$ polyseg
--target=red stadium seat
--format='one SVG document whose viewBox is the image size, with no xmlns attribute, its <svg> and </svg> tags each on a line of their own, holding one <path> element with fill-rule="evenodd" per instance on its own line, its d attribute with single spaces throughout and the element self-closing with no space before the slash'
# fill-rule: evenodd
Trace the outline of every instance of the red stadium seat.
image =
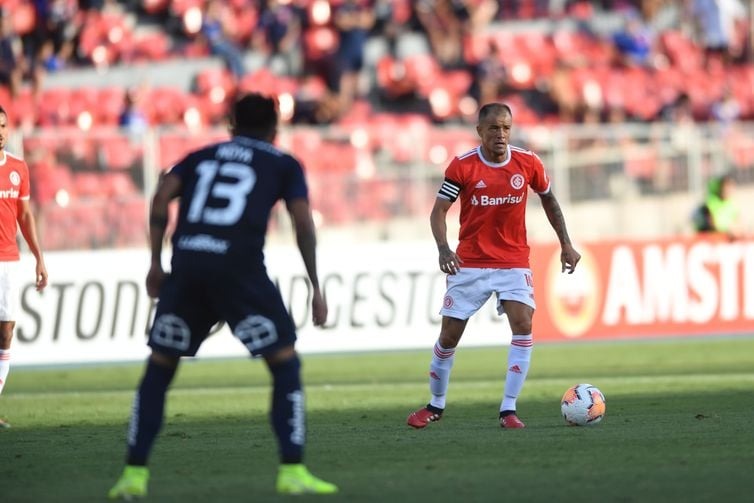
<svg viewBox="0 0 754 503">
<path fill-rule="evenodd" d="M 73 187 L 75 190 L 75 195 L 79 198 L 91 198 L 96 199 L 104 197 L 107 197 L 107 193 L 103 189 L 103 178 L 100 173 L 92 172 L 73 173 Z"/>
<path fill-rule="evenodd" d="M 31 1 L 24 1 L 20 2 L 17 2 L 16 5 L 6 7 L 8 12 L 10 12 L 13 31 L 20 36 L 26 35 L 32 32 L 36 23 L 36 13 L 34 5 Z"/>
<path fill-rule="evenodd" d="M 416 83 L 416 88 L 420 95 L 427 97 L 434 87 L 435 80 L 440 77 L 441 71 L 439 64 L 433 55 L 429 54 L 418 54 L 406 57 L 403 62 L 407 77 L 410 81 Z"/>
<path fill-rule="evenodd" d="M 173 15 L 179 18 L 188 10 L 192 8 L 201 8 L 203 4 L 203 0 L 170 0 L 170 10 Z"/>
<path fill-rule="evenodd" d="M 71 116 L 70 99 L 71 92 L 68 88 L 58 87 L 43 91 L 39 103 L 37 110 L 38 114 L 38 124 L 43 127 L 62 126 L 73 124 L 74 121 Z"/>
<path fill-rule="evenodd" d="M 153 61 L 159 61 L 169 58 L 172 45 L 172 40 L 163 32 L 157 31 L 152 33 L 136 36 L 133 40 L 133 58 L 138 61 L 140 60 Z"/>
<path fill-rule="evenodd" d="M 9 121 L 16 127 L 29 127 L 35 124 L 38 116 L 37 109 L 37 102 L 30 88 L 24 88 L 10 101 L 10 105 L 7 109 L 9 117 Z"/>
<path fill-rule="evenodd" d="M 115 172 L 111 173 L 106 173 L 101 175 L 103 179 L 103 190 L 108 197 L 121 198 L 125 196 L 131 197 L 138 196 L 139 192 L 130 175 L 124 172 Z"/>
<path fill-rule="evenodd" d="M 115 126 L 119 125 L 120 116 L 124 109 L 125 103 L 126 90 L 121 87 L 107 87 L 99 90 L 98 97 L 98 102 L 97 113 L 99 120 L 99 124 Z"/>
<path fill-rule="evenodd" d="M 99 155 L 102 167 L 109 170 L 126 170 L 132 168 L 135 162 L 140 159 L 142 152 L 142 148 L 140 144 L 133 144 L 128 136 L 116 134 L 102 139 L 99 145 Z"/>
<path fill-rule="evenodd" d="M 165 12 L 172 0 L 142 0 L 142 6 L 145 12 L 149 14 L 156 14 Z"/>
<path fill-rule="evenodd" d="M 303 36 L 304 57 L 308 61 L 313 62 L 317 62 L 334 53 L 337 48 L 338 42 L 337 34 L 332 28 L 326 27 L 313 27 L 305 30 Z"/>
<path fill-rule="evenodd" d="M 195 91 L 202 95 L 208 95 L 219 90 L 226 96 L 232 95 L 235 90 L 235 81 L 231 73 L 226 68 L 209 68 L 200 71 L 196 76 L 195 81 Z"/>
<path fill-rule="evenodd" d="M 80 87 L 73 90 L 69 97 L 69 109 L 72 123 L 75 124 L 81 114 L 86 113 L 90 114 L 93 120 L 93 124 L 97 124 L 99 119 L 99 89 L 91 87 Z"/>
<path fill-rule="evenodd" d="M 702 67 L 703 57 L 702 50 L 690 39 L 679 31 L 669 30 L 660 34 L 660 45 L 669 58 L 673 66 L 685 72 L 693 71 Z"/>
<path fill-rule="evenodd" d="M 177 162 L 190 151 L 183 134 L 171 134 L 167 133 L 160 136 L 159 141 L 158 159 L 159 169 L 164 170 L 169 168 Z"/>
<path fill-rule="evenodd" d="M 174 124 L 181 124 L 183 121 L 183 115 L 186 109 L 188 98 L 181 89 L 170 87 L 159 87 L 151 90 L 143 101 L 145 112 L 150 119 L 150 123 L 167 125 Z"/>
</svg>

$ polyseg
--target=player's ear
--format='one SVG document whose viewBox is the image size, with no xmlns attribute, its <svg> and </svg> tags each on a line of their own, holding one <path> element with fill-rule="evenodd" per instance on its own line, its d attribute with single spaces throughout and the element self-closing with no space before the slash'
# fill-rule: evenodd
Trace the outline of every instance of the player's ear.
<svg viewBox="0 0 754 503">
<path fill-rule="evenodd" d="M 234 118 L 232 113 L 229 113 L 226 117 L 226 121 L 227 127 L 232 136 L 236 136 L 236 127 Z"/>
</svg>

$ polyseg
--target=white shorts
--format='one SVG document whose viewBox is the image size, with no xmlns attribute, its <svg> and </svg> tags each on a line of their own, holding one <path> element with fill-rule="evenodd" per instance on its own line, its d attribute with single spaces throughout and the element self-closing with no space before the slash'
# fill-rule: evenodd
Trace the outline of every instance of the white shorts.
<svg viewBox="0 0 754 503">
<path fill-rule="evenodd" d="M 468 319 L 480 309 L 488 300 L 493 293 L 496 295 L 498 315 L 503 315 L 502 301 L 509 300 L 520 302 L 536 309 L 534 298 L 532 274 L 531 270 L 527 268 L 497 269 L 488 268 L 461 268 L 457 274 L 447 276 L 447 288 L 440 315 L 464 320 Z"/>
<path fill-rule="evenodd" d="M 16 321 L 15 316 L 16 316 L 18 299 L 18 286 L 16 278 L 18 266 L 18 262 L 14 261 L 0 261 L 0 321 Z"/>
</svg>

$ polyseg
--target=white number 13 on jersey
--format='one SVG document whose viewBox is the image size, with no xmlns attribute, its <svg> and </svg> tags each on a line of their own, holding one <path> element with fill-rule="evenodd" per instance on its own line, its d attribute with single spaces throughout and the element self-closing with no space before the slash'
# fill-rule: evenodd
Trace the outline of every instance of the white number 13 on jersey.
<svg viewBox="0 0 754 503">
<path fill-rule="evenodd" d="M 256 174 L 250 166 L 243 164 L 230 162 L 220 163 L 214 160 L 203 161 L 197 166 L 196 171 L 199 177 L 190 204 L 187 216 L 189 222 L 201 222 L 213 225 L 229 226 L 237 223 L 243 214 L 247 203 L 247 196 L 253 188 L 256 182 Z M 227 206 L 220 208 L 211 208 L 205 207 L 209 196 L 215 199 L 227 201 Z M 236 179 L 230 182 L 215 182 L 217 174 Z"/>
</svg>

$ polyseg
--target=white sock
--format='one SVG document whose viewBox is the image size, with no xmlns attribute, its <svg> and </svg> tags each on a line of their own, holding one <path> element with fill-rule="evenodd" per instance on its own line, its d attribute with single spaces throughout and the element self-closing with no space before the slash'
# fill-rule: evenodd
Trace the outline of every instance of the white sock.
<svg viewBox="0 0 754 503">
<path fill-rule="evenodd" d="M 516 401 L 523 387 L 528 371 L 530 364 L 533 343 L 532 334 L 527 335 L 513 335 L 508 355 L 508 369 L 506 376 L 503 398 L 500 408 L 500 412 L 507 410 L 516 411 Z"/>
<path fill-rule="evenodd" d="M 9 373 L 10 363 L 10 350 L 6 350 L 0 349 L 0 392 L 1 394 Z"/>
<path fill-rule="evenodd" d="M 433 406 L 441 409 L 445 409 L 446 396 L 450 375 L 454 360 L 455 348 L 449 349 L 443 348 L 440 344 L 438 339 L 434 347 L 432 360 L 430 366 L 429 380 L 432 397 L 430 403 Z"/>
</svg>

